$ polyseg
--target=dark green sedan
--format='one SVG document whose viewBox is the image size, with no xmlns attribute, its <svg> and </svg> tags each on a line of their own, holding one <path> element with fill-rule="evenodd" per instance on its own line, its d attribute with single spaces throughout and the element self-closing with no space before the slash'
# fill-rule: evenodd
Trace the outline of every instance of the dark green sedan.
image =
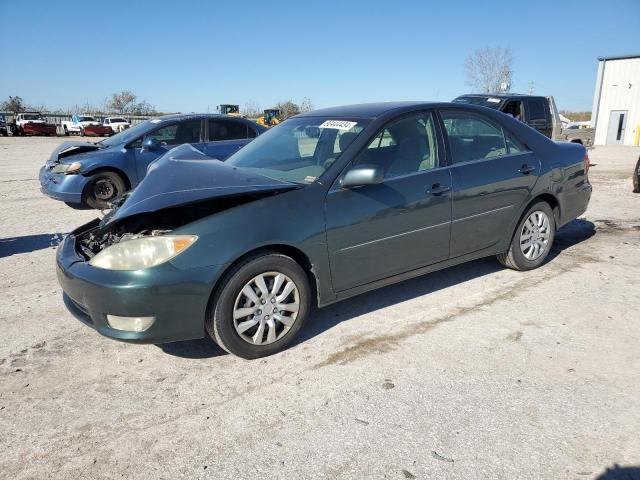
<svg viewBox="0 0 640 480">
<path fill-rule="evenodd" d="M 495 255 L 505 266 L 519 270 L 535 269 L 544 262 L 552 246 L 556 229 L 585 212 L 591 194 L 586 151 L 580 144 L 554 142 L 524 124 L 500 112 L 477 106 L 445 103 L 399 102 L 337 107 L 298 115 L 269 130 L 224 162 L 209 158 L 187 145 L 173 149 L 151 165 L 141 185 L 115 203 L 109 214 L 71 232 L 57 250 L 57 269 L 67 308 L 79 319 L 105 336 L 129 342 L 160 343 L 211 336 L 224 350 L 249 359 L 277 353 L 292 344 L 306 322 L 312 322 L 312 305 L 320 307 L 373 289 L 481 257 Z"/>
</svg>

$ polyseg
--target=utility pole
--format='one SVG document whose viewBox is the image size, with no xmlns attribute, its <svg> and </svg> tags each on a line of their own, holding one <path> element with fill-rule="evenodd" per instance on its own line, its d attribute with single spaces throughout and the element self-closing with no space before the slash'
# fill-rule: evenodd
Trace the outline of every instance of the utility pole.
<svg viewBox="0 0 640 480">
<path fill-rule="evenodd" d="M 533 81 L 529 81 L 528 84 L 528 94 L 531 95 L 533 94 L 534 87 L 534 83 Z"/>
</svg>

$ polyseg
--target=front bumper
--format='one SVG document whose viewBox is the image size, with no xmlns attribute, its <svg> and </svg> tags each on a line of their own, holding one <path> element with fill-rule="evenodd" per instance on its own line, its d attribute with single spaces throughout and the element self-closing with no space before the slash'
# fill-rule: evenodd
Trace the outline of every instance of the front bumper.
<svg viewBox="0 0 640 480">
<path fill-rule="evenodd" d="M 181 270 L 169 262 L 159 266 L 137 271 L 113 271 L 91 267 L 75 250 L 76 234 L 96 225 L 97 220 L 69 234 L 59 246 L 56 255 L 58 280 L 63 290 L 64 303 L 74 316 L 103 335 L 121 341 L 136 343 L 160 343 L 203 338 L 205 334 L 204 324 L 211 291 L 223 269 L 223 265 Z M 155 316 L 157 321 L 145 332 L 129 332 L 111 328 L 106 319 L 107 314 L 129 317 L 142 316 Z"/>
<path fill-rule="evenodd" d="M 45 165 L 39 170 L 39 179 L 42 193 L 54 199 L 69 203 L 81 204 L 82 200 L 82 193 L 88 181 L 88 178 L 78 174 L 71 175 L 59 174 L 53 174 Z"/>
<path fill-rule="evenodd" d="M 34 135 L 51 135 L 55 136 L 57 133 L 56 127 L 52 125 L 31 123 L 27 123 L 23 125 L 22 129 L 25 134 Z"/>
<path fill-rule="evenodd" d="M 84 136 L 109 136 L 113 134 L 113 130 L 109 127 L 101 126 L 85 126 L 84 129 Z"/>
</svg>

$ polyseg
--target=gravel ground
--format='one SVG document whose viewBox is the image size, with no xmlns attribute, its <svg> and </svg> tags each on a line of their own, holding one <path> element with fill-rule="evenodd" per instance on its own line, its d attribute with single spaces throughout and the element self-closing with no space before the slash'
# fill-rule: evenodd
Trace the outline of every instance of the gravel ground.
<svg viewBox="0 0 640 480">
<path fill-rule="evenodd" d="M 248 362 L 225 354 L 209 340 L 146 346 L 125 345 L 100 336 L 65 312 L 54 270 L 54 247 L 64 233 L 96 216 L 93 211 L 75 211 L 40 194 L 36 173 L 60 138 L 0 138 L 0 332 L 0 477 L 9 479 L 44 478 L 334 478 L 563 479 L 614 478 L 608 468 L 628 469 L 640 463 L 640 195 L 631 193 L 631 172 L 640 148 L 603 146 L 591 151 L 594 194 L 587 214 L 559 232 L 551 260 L 537 271 L 521 273 L 501 268 L 494 259 L 476 261 L 355 298 L 317 312 L 298 346 L 266 359 Z"/>
</svg>

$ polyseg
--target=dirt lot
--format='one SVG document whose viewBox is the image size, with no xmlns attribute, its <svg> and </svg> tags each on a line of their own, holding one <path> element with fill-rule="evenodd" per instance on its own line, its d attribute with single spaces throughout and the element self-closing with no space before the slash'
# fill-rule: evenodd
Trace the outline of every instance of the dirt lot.
<svg viewBox="0 0 640 480">
<path fill-rule="evenodd" d="M 631 172 L 640 148 L 598 148 L 591 151 L 594 196 L 586 216 L 559 232 L 551 261 L 535 272 L 519 273 L 501 268 L 493 259 L 481 260 L 355 298 L 318 312 L 301 342 L 289 351 L 252 363 L 226 354 L 206 340 L 157 346 L 133 346 L 105 339 L 78 322 L 64 308 L 54 270 L 54 248 L 62 234 L 96 216 L 92 211 L 75 211 L 40 194 L 36 172 L 60 139 L 0 138 L 0 332 L 0 477 L 9 479 L 44 478 L 423 478 L 560 479 L 613 478 L 606 468 L 639 466 L 640 449 L 640 195 L 631 193 Z"/>
</svg>

